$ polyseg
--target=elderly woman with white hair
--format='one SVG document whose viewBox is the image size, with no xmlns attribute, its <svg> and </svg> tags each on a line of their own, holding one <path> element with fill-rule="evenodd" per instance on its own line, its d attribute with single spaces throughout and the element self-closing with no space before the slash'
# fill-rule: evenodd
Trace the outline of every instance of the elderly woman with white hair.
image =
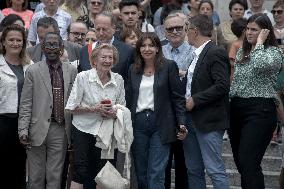
<svg viewBox="0 0 284 189">
<path fill-rule="evenodd" d="M 95 146 L 97 141 L 95 136 L 97 136 L 103 120 L 112 119 L 116 119 L 116 111 L 112 106 L 118 104 L 126 106 L 125 99 L 124 80 L 120 75 L 111 71 L 111 69 L 118 60 L 118 54 L 116 49 L 111 45 L 103 44 L 93 50 L 90 59 L 91 64 L 93 68 L 90 70 L 79 73 L 76 78 L 71 92 L 65 109 L 73 113 L 73 122 L 74 127 L 73 131 L 74 157 L 74 166 L 75 172 L 71 186 L 72 189 L 94 189 L 96 186 L 94 179 L 98 173 L 106 163 L 108 159 L 101 159 L 101 149 Z M 110 162 L 114 164 L 116 158 L 110 160 Z"/>
</svg>

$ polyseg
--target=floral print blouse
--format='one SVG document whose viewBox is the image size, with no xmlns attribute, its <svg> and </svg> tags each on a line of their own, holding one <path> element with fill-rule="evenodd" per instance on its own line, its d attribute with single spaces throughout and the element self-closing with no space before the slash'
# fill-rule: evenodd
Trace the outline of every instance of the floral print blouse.
<svg viewBox="0 0 284 189">
<path fill-rule="evenodd" d="M 280 71 L 282 60 L 282 52 L 280 48 L 272 46 L 264 49 L 264 45 L 257 45 L 254 50 L 252 50 L 247 61 L 243 63 L 238 62 L 242 58 L 243 48 L 240 49 L 237 54 L 234 73 L 233 80 L 231 84 L 230 95 L 231 98 L 235 97 L 246 98 L 254 97 L 273 98 L 276 96 L 276 88 L 275 90 L 278 75 Z"/>
</svg>

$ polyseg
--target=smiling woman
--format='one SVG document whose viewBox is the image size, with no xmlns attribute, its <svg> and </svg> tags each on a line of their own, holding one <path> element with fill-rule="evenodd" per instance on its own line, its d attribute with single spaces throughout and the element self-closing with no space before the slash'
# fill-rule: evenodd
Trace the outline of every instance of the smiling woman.
<svg viewBox="0 0 284 189">
<path fill-rule="evenodd" d="M 24 147 L 20 143 L 18 133 L 18 116 L 19 104 L 24 81 L 24 74 L 27 68 L 31 64 L 25 53 L 26 45 L 25 29 L 17 25 L 10 25 L 5 28 L 1 37 L 0 62 L 0 95 L 1 93 L 0 102 L 0 147 L 1 149 L 0 164 L 1 169 L 6 173 L 0 178 L 0 182 L 12 188 L 25 188 L 25 168 L 26 156 Z M 9 182 L 11 178 L 13 178 L 13 182 Z"/>
<path fill-rule="evenodd" d="M 132 146 L 132 150 L 139 189 L 160 189 L 164 188 L 165 175 L 165 171 L 170 151 L 170 143 L 178 139 L 183 140 L 188 133 L 184 125 L 185 100 L 176 64 L 172 61 L 167 60 L 163 57 L 161 43 L 157 35 L 149 32 L 141 35 L 136 44 L 136 62 L 130 66 L 126 90 L 127 104 L 131 112 L 134 131 L 134 140 Z"/>
<path fill-rule="evenodd" d="M 71 188 L 96 188 L 95 177 L 106 163 L 107 159 L 101 159 L 101 149 L 96 146 L 96 139 L 103 120 L 113 121 L 116 117 L 116 110 L 112 106 L 118 104 L 125 105 L 125 99 L 124 82 L 122 76 L 111 71 L 112 66 L 118 61 L 118 54 L 116 49 L 113 45 L 103 44 L 93 50 L 90 58 L 90 62 L 93 68 L 90 70 L 79 73 L 76 78 L 65 109 L 73 113 L 74 136 L 73 140 L 74 148 L 74 166 L 75 172 L 71 186 Z M 114 159 L 108 160 L 109 161 L 114 164 L 116 158 L 116 154 Z M 111 125 L 103 125 L 107 127 Z"/>
</svg>

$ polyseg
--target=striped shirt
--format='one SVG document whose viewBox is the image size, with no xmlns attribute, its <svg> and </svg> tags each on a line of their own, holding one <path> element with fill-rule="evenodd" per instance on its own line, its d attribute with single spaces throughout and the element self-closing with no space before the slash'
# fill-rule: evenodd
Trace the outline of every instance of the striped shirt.
<svg viewBox="0 0 284 189">
<path fill-rule="evenodd" d="M 68 27 L 71 23 L 71 19 L 72 21 L 71 15 L 64 11 L 59 8 L 58 9 L 55 15 L 51 16 L 57 21 L 59 27 L 61 38 L 62 36 L 63 40 L 67 40 L 67 35 L 68 37 L 67 30 Z M 49 16 L 45 13 L 44 9 L 40 11 L 36 13 L 35 13 L 32 19 L 31 24 L 29 30 L 28 37 L 28 41 L 35 42 L 39 43 L 39 41 L 37 33 L 37 23 L 40 18 L 46 17 Z"/>
</svg>

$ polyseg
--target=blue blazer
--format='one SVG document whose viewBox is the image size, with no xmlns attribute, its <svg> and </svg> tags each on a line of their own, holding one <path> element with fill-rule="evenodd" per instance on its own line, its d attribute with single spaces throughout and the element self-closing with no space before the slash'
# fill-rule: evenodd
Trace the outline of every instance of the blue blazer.
<svg viewBox="0 0 284 189">
<path fill-rule="evenodd" d="M 159 129 L 162 144 L 173 142 L 176 141 L 176 132 L 180 124 L 185 125 L 185 111 L 186 113 L 185 100 L 183 86 L 178 74 L 178 68 L 175 62 L 165 59 L 164 63 L 155 71 L 153 88 L 154 92 L 154 112 L 156 116 L 156 124 Z M 133 126 L 135 129 L 135 117 L 140 86 L 142 78 L 143 73 L 137 73 L 134 69 L 134 65 L 131 65 L 128 75 L 128 80 L 126 86 L 126 99 L 127 105 L 130 110 L 132 114 Z"/>
<path fill-rule="evenodd" d="M 126 81 L 129 67 L 134 61 L 134 49 L 130 46 L 116 39 L 115 38 L 113 42 L 113 46 L 115 46 L 118 51 L 119 56 L 119 60 L 117 64 L 112 68 L 112 71 L 119 74 L 123 77 L 124 81 Z M 84 46 L 81 50 L 80 55 L 80 59 L 78 68 L 78 72 L 89 70 L 92 68 L 89 61 L 88 46 Z"/>
</svg>

